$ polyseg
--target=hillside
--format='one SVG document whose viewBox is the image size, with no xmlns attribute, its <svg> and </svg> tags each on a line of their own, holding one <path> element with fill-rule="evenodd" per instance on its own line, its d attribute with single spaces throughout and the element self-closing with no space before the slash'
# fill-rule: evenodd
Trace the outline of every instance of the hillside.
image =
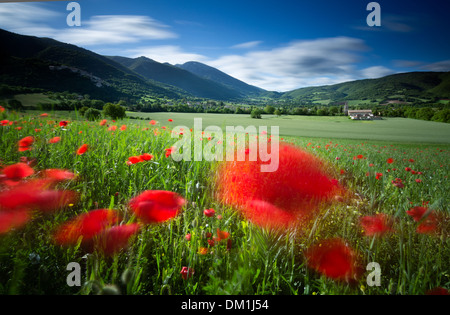
<svg viewBox="0 0 450 315">
<path fill-rule="evenodd" d="M 340 101 L 349 100 L 372 99 L 405 98 L 419 99 L 446 98 L 450 98 L 450 72 L 411 72 L 407 73 L 396 74 L 376 79 L 370 79 L 360 80 L 325 86 L 301 88 L 288 92 L 284 93 L 282 97 L 286 99 L 309 100 L 325 100 Z"/>
<path fill-rule="evenodd" d="M 127 68 L 105 57 L 88 50 L 69 44 L 62 43 L 52 39 L 20 35 L 0 29 L 0 42 L 5 43 L 0 51 L 2 71 L 0 75 L 0 84 L 38 88 L 60 92 L 67 91 L 90 95 L 96 98 L 113 101 L 122 98 L 137 99 L 145 95 L 150 95 L 163 97 L 178 98 L 180 94 L 175 89 L 157 82 L 146 80 Z"/>
<path fill-rule="evenodd" d="M 234 90 L 247 97 L 256 97 L 267 96 L 273 93 L 263 89 L 250 85 L 231 76 L 213 67 L 204 64 L 199 62 L 192 61 L 182 64 L 178 64 L 174 66 L 188 71 L 198 76 L 218 83 L 228 87 Z"/>
<path fill-rule="evenodd" d="M 192 96 L 220 100 L 225 100 L 240 99 L 247 96 L 241 91 L 217 82 L 199 76 L 181 68 L 173 66 L 169 64 L 161 63 L 145 57 L 131 58 L 116 56 L 110 56 L 109 58 L 147 79 L 153 80 L 177 87 L 187 92 Z"/>
</svg>

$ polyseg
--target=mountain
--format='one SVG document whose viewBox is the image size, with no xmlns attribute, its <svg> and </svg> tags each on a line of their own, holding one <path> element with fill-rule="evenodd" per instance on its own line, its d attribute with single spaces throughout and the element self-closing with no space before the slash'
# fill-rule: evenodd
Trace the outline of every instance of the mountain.
<svg viewBox="0 0 450 315">
<path fill-rule="evenodd" d="M 98 98 L 107 101 L 115 101 L 123 98 L 138 99 L 142 96 L 149 95 L 163 97 L 180 98 L 180 91 L 158 82 L 145 79 L 117 62 L 88 50 L 69 44 L 64 43 L 48 38 L 20 35 L 0 29 L 0 40 L 3 44 L 0 53 L 0 65 L 2 70 L 0 74 L 0 84 L 38 88 L 60 92 L 64 91 L 75 92 L 81 94 L 89 94 L 93 98 Z"/>
<path fill-rule="evenodd" d="M 390 75 L 380 78 L 359 80 L 332 85 L 324 86 L 302 88 L 286 92 L 281 97 L 285 99 L 292 99 L 308 101 L 315 100 L 324 100 L 341 101 L 350 100 L 373 99 L 405 98 L 416 99 L 450 98 L 450 72 L 410 72 Z"/>
<path fill-rule="evenodd" d="M 274 92 L 270 92 L 260 88 L 250 85 L 231 76 L 213 67 L 204 64 L 199 62 L 191 61 L 183 64 L 176 64 L 175 66 L 182 69 L 186 70 L 200 77 L 216 82 L 236 91 L 243 95 L 247 97 L 260 97 L 267 96 L 269 97 L 273 94 L 277 94 Z"/>
<path fill-rule="evenodd" d="M 236 100 L 245 97 L 246 95 L 240 91 L 220 83 L 199 76 L 181 68 L 165 63 L 161 63 L 145 57 L 131 58 L 116 56 L 109 56 L 110 59 L 124 66 L 145 78 L 164 83 L 181 89 L 187 92 L 192 96 L 220 100 Z"/>
</svg>

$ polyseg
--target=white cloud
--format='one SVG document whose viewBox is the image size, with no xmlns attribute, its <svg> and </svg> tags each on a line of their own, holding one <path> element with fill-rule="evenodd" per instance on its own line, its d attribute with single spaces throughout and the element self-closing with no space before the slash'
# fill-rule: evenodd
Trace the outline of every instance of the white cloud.
<svg viewBox="0 0 450 315">
<path fill-rule="evenodd" d="M 360 72 L 363 78 L 379 78 L 384 76 L 389 75 L 394 73 L 394 71 L 386 67 L 382 66 L 374 66 L 370 67 L 360 70 Z"/>
<path fill-rule="evenodd" d="M 200 54 L 187 52 L 182 50 L 179 46 L 171 45 L 161 45 L 159 46 L 154 46 L 140 47 L 129 49 L 122 51 L 125 56 L 133 58 L 144 56 L 159 62 L 167 62 L 171 64 L 180 64 L 184 63 L 188 61 L 196 61 L 203 62 L 208 60 L 207 57 Z"/>
<path fill-rule="evenodd" d="M 425 65 L 421 67 L 423 70 L 441 72 L 445 72 L 450 71 L 450 60 L 445 60 L 443 61 L 437 62 Z"/>
<path fill-rule="evenodd" d="M 241 43 L 233 46 L 230 48 L 241 49 L 247 49 L 254 48 L 262 43 L 262 41 L 248 41 L 250 42 Z"/>
<path fill-rule="evenodd" d="M 0 27 L 17 33 L 42 37 L 50 37 L 60 41 L 82 46 L 96 46 L 108 44 L 113 44 L 134 43 L 146 40 L 156 40 L 177 38 L 177 34 L 171 31 L 169 27 L 148 16 L 132 15 L 103 15 L 93 16 L 86 20 L 81 20 L 81 27 L 68 27 L 63 29 L 50 27 L 48 22 L 53 19 L 57 18 L 65 21 L 67 12 L 57 12 L 47 9 L 39 4 L 8 3 L 0 5 Z"/>
<path fill-rule="evenodd" d="M 346 37 L 336 37 L 311 40 L 295 41 L 283 46 L 268 50 L 251 51 L 242 55 L 226 55 L 207 63 L 232 76 L 250 84 L 269 90 L 285 91 L 309 85 L 332 84 L 357 77 L 359 73 L 355 70 L 355 65 L 360 59 L 358 52 L 365 51 L 367 47 L 361 39 Z"/>
</svg>

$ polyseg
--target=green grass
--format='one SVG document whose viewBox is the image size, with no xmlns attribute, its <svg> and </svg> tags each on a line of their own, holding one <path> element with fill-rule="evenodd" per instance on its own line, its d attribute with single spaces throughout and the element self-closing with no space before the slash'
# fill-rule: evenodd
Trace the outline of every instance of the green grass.
<svg viewBox="0 0 450 315">
<path fill-rule="evenodd" d="M 76 204 L 47 215 L 37 214 L 25 227 L 0 235 L 0 294 L 95 294 L 113 290 L 122 294 L 209 294 L 287 294 L 422 294 L 435 287 L 450 288 L 448 223 L 448 161 L 450 150 L 446 124 L 397 119 L 364 123 L 337 117 L 284 117 L 266 116 L 258 121 L 242 115 L 155 113 L 147 115 L 160 123 L 153 127 L 145 120 L 108 121 L 108 125 L 128 125 L 126 130 L 112 132 L 94 122 L 77 121 L 75 113 L 54 113 L 48 118 L 41 118 L 34 112 L 21 118 L 10 113 L 6 118 L 18 124 L 0 126 L 0 160 L 3 165 L 16 164 L 22 156 L 36 159 L 35 172 L 50 168 L 67 169 L 77 174 L 77 179 L 63 183 L 61 188 L 78 192 L 81 196 Z M 213 196 L 215 163 L 187 161 L 176 162 L 164 156 L 164 150 L 177 141 L 161 126 L 193 125 L 193 117 L 203 117 L 203 125 L 278 125 L 285 140 L 322 158 L 337 179 L 356 194 L 351 200 L 324 208 L 307 226 L 277 234 L 260 228 L 245 220 L 233 209 L 218 202 Z M 61 247 L 52 243 L 52 233 L 56 227 L 78 214 L 101 208 L 117 208 L 125 217 L 125 222 L 135 222 L 127 206 L 129 200 L 141 192 L 150 189 L 169 190 L 180 194 L 188 201 L 180 215 L 164 224 L 145 226 L 120 254 L 107 258 L 96 253 L 88 254 L 78 247 L 70 248 Z M 375 261 L 381 264 L 381 286 L 369 286 L 366 282 L 367 271 L 356 284 L 338 282 L 315 273 L 306 264 L 303 252 L 318 240 L 335 237 L 344 238 L 358 253 L 364 267 L 368 262 Z M 441 222 L 444 232 L 438 236 L 416 233 L 417 224 L 406 214 L 406 210 L 428 202 L 429 206 L 447 219 Z M 394 232 L 382 238 L 365 237 L 359 224 L 360 216 L 385 213 L 395 217 Z M 68 287 L 66 265 L 71 262 L 79 262 L 82 267 L 82 287 Z M 218 228 L 230 233 L 231 249 L 224 240 L 209 248 L 205 233 L 214 233 Z M 31 151 L 17 152 L 17 140 L 30 135 L 37 137 Z M 149 162 L 126 165 L 128 157 L 150 152 L 155 157 Z M 196 270 L 193 277 L 184 281 L 179 274 L 184 265 Z M 90 144 L 90 150 L 80 157 L 74 153 L 83 143 Z M 398 189 L 390 182 L 397 177 L 401 177 L 406 187 Z M 216 217 L 206 217 L 202 211 L 208 208 L 216 209 Z M 71 121 L 65 130 L 54 124 L 63 119 Z M 52 145 L 46 141 L 55 136 L 61 136 L 61 142 Z M 405 171 L 405 166 L 421 172 L 421 176 Z M 198 253 L 203 246 L 209 249 L 205 256 Z M 352 140 L 361 136 L 364 130 L 367 139 Z M 386 164 L 386 158 L 394 158 L 394 164 Z M 379 180 L 374 177 L 377 172 L 384 174 Z M 191 241 L 185 239 L 186 234 L 191 234 Z M 363 159 L 352 159 L 361 154 Z"/>
<path fill-rule="evenodd" d="M 202 118 L 203 128 L 214 125 L 219 127 L 230 126 L 279 126 L 280 136 L 307 137 L 342 139 L 354 139 L 375 140 L 395 142 L 426 143 L 437 143 L 450 144 L 450 124 L 402 118 L 386 118 L 382 120 L 366 121 L 353 121 L 347 117 L 293 116 L 285 116 L 263 115 L 261 119 L 251 119 L 249 115 L 239 114 L 204 114 L 182 113 L 128 113 L 135 117 L 150 118 L 159 121 L 167 126 L 174 126 L 182 125 L 192 128 L 194 123 L 194 118 Z M 173 119 L 171 123 L 166 120 Z"/>
</svg>

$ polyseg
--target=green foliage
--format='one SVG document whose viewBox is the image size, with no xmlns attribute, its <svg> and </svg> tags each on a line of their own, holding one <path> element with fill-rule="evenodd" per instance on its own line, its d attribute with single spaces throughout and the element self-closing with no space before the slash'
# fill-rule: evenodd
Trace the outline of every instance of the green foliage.
<svg viewBox="0 0 450 315">
<path fill-rule="evenodd" d="M 109 117 L 114 120 L 126 118 L 126 109 L 123 107 L 117 104 L 110 103 L 106 103 L 103 108 L 103 114 L 105 117 Z"/>
<path fill-rule="evenodd" d="M 93 121 L 98 120 L 101 116 L 101 112 L 97 109 L 93 108 L 89 108 L 85 111 L 84 115 L 89 121 Z"/>
<path fill-rule="evenodd" d="M 261 117 L 262 111 L 258 109 L 253 109 L 250 114 L 250 117 L 256 119 L 261 119 Z"/>
</svg>

